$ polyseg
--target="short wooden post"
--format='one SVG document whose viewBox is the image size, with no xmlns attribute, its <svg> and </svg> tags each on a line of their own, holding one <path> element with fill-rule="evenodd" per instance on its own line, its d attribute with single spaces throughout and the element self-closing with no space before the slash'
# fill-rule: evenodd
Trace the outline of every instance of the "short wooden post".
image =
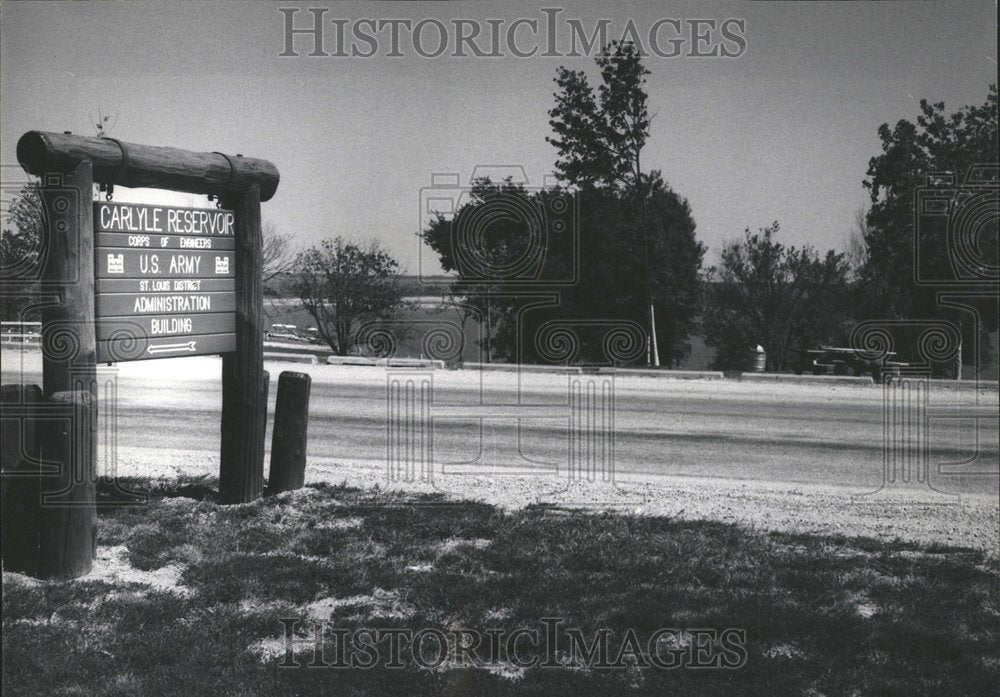
<svg viewBox="0 0 1000 697">
<path fill-rule="evenodd" d="M 274 419 L 268 488 L 269 493 L 299 489 L 304 485 L 306 458 L 308 419 L 308 409 L 311 387 L 311 378 L 308 374 L 284 370 L 279 376 Z"/>
<path fill-rule="evenodd" d="M 97 400 L 89 391 L 57 392 L 38 406 L 36 427 L 36 448 L 41 467 L 52 466 L 56 470 L 52 473 L 37 469 L 32 473 L 24 471 L 7 493 L 18 498 L 10 532 L 5 521 L 3 562 L 6 570 L 17 571 L 41 578 L 70 579 L 90 572 L 96 553 L 96 437 Z M 14 541 L 9 549 L 6 543 L 8 538 Z"/>
<path fill-rule="evenodd" d="M 223 356 L 220 482 L 220 496 L 225 503 L 246 503 L 262 496 L 267 384 L 263 382 L 263 304 L 261 254 L 260 189 L 256 183 L 243 192 L 225 197 L 222 205 L 234 211 L 236 235 L 235 266 L 237 351 Z"/>
</svg>

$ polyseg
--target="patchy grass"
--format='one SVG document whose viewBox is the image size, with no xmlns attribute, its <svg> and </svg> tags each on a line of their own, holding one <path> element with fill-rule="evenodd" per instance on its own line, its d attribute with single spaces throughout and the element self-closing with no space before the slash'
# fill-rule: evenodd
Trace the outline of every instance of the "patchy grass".
<svg viewBox="0 0 1000 697">
<path fill-rule="evenodd" d="M 979 551 L 864 539 L 766 533 L 718 523 L 578 512 L 542 507 L 507 513 L 486 504 L 321 485 L 242 506 L 219 507 L 207 483 L 147 484 L 148 504 L 101 509 L 100 545 L 120 567 L 84 581 L 39 583 L 6 573 L 3 594 L 3 689 L 11 695 L 352 695 L 413 694 L 469 695 L 849 695 L 990 694 L 1000 679 L 1000 564 Z M 388 644 L 378 644 L 381 660 L 374 668 L 308 667 L 320 645 L 325 662 L 337 664 L 337 629 L 494 630 L 545 630 L 542 618 L 560 618 L 562 630 L 579 628 L 588 642 L 602 627 L 611 630 L 609 663 L 614 664 L 630 628 L 646 650 L 648 638 L 661 628 L 676 629 L 658 646 L 686 664 L 677 668 L 639 667 L 634 657 L 605 668 L 567 655 L 565 639 L 551 657 L 522 643 L 521 657 L 547 658 L 561 667 L 518 667 L 505 652 L 476 665 L 452 652 L 443 663 L 422 666 L 407 652 L 401 668 L 388 668 Z M 739 668 L 692 668 L 689 661 L 739 657 L 714 640 L 694 660 L 698 628 L 745 630 L 745 659 Z M 318 641 L 292 644 L 299 667 L 287 667 L 283 618 L 301 618 L 296 639 L 315 638 L 319 621 L 329 621 Z"/>
</svg>

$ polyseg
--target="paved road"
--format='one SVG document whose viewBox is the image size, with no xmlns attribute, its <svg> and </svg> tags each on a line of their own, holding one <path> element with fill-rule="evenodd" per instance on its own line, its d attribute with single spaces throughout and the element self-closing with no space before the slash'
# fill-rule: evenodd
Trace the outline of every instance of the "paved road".
<svg viewBox="0 0 1000 697">
<path fill-rule="evenodd" d="M 502 474 L 520 470 L 551 476 L 565 476 L 569 467 L 600 476 L 613 469 L 617 475 L 673 475 L 843 486 L 862 492 L 880 487 L 885 476 L 883 398 L 881 387 L 776 385 L 616 377 L 613 387 L 614 409 L 598 398 L 574 412 L 568 405 L 570 389 L 566 376 L 438 371 L 388 372 L 382 368 L 267 364 L 272 376 L 269 414 L 273 414 L 277 374 L 283 370 L 303 370 L 313 375 L 309 441 L 310 460 L 329 465 L 338 462 L 386 468 L 389 439 L 400 437 L 401 455 L 395 462 L 397 474 L 419 476 L 421 440 L 405 437 L 420 432 L 419 421 L 407 421 L 404 406 L 387 398 L 389 377 L 419 386 L 433 379 L 433 401 L 424 403 L 432 421 L 433 460 L 436 473 Z M 122 364 L 116 374 L 115 438 L 101 445 L 105 457 L 114 450 L 121 466 L 130 473 L 137 468 L 217 471 L 221 362 L 215 357 Z M 933 419 L 928 433 L 930 484 L 946 491 L 993 494 L 998 491 L 998 420 L 970 418 Z M 947 403 L 961 402 L 964 414 L 996 412 L 996 393 L 931 393 L 930 404 L 939 414 L 956 413 Z M 3 382 L 12 382 L 19 371 L 29 380 L 40 382 L 37 356 L 4 351 Z M 613 456 L 601 434 L 614 431 Z M 914 473 L 909 488 L 927 489 Z M 404 425 L 393 431 L 391 413 Z M 573 413 L 579 416 L 577 427 L 570 427 Z M 897 417 L 915 412 L 897 409 Z M 613 428 L 605 420 L 613 412 Z"/>
</svg>

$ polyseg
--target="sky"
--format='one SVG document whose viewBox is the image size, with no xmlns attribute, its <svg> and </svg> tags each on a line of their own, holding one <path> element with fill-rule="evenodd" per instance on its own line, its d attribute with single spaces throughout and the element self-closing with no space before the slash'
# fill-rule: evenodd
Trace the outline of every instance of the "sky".
<svg viewBox="0 0 1000 697">
<path fill-rule="evenodd" d="M 5 185 L 23 175 L 16 166 L 15 141 L 29 129 L 91 134 L 98 110 L 113 117 L 112 137 L 128 142 L 232 153 L 271 160 L 281 172 L 281 185 L 261 213 L 302 248 L 338 235 L 359 240 L 378 239 L 410 273 L 439 273 L 435 257 L 418 241 L 423 200 L 435 174 L 457 173 L 466 184 L 474 169 L 498 165 L 522 166 L 530 185 L 540 185 L 553 170 L 556 150 L 545 141 L 558 66 L 596 73 L 593 56 L 569 56 L 569 20 L 578 20 L 589 34 L 599 19 L 609 19 L 608 38 L 620 36 L 630 19 L 642 37 L 662 19 L 676 19 L 687 33 L 692 19 L 742 20 L 745 47 L 737 57 L 693 56 L 689 33 L 678 57 L 647 56 L 649 106 L 654 118 L 642 161 L 689 201 L 710 265 L 724 242 L 778 220 L 785 243 L 842 249 L 856 210 L 869 199 L 862 185 L 869 159 L 881 150 L 876 131 L 881 123 L 917 118 L 920 98 L 945 102 L 950 111 L 985 101 L 989 84 L 996 81 L 997 10 L 995 2 L 691 2 L 549 3 L 484 2 L 356 3 L 290 2 L 121 3 L 3 2 L 0 6 L 0 157 Z M 437 19 L 450 34 L 445 54 L 431 59 L 418 54 L 405 30 L 393 58 L 387 29 L 380 33 L 373 57 L 311 56 L 312 38 L 296 36 L 293 48 L 300 56 L 287 56 L 284 8 L 296 8 L 295 27 L 311 26 L 310 10 L 325 8 L 324 50 L 336 50 L 335 19 L 346 25 L 348 37 L 359 20 Z M 499 57 L 454 56 L 456 18 L 480 23 L 485 38 L 491 18 L 505 32 L 519 19 L 538 21 L 543 36 L 534 41 L 522 23 L 515 48 L 540 47 L 533 57 L 517 57 L 502 40 Z M 115 200 L 208 205 L 202 196 L 117 188 Z M 558 56 L 545 56 L 545 19 L 553 15 Z M 424 53 L 433 52 L 438 38 L 433 26 L 422 36 Z M 370 46 L 354 41 L 348 44 L 364 52 Z"/>
</svg>

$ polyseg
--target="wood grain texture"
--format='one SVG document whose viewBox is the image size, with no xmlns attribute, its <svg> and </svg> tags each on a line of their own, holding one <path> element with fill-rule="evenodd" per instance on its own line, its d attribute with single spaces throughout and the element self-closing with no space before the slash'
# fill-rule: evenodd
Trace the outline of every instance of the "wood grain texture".
<svg viewBox="0 0 1000 697">
<path fill-rule="evenodd" d="M 199 194 L 235 194 L 257 184 L 261 201 L 269 200 L 275 193 L 280 177 L 277 167 L 265 160 L 221 155 L 216 153 L 198 152 L 168 147 L 123 143 L 128 157 L 126 166 L 122 167 L 123 157 L 122 148 L 115 140 L 31 130 L 23 135 L 17 145 L 18 162 L 30 173 L 41 176 L 51 173 L 67 171 L 84 159 L 93 162 L 93 181 L 131 187 L 152 187 Z"/>
<path fill-rule="evenodd" d="M 236 213 L 236 352 L 223 355 L 222 370 L 222 398 L 220 492 L 223 501 L 229 503 L 246 503 L 262 496 L 267 397 L 267 380 L 263 365 L 263 303 L 261 257 L 262 246 L 259 190 L 256 184 L 242 193 L 226 197 L 223 205 Z"/>
<path fill-rule="evenodd" d="M 43 283 L 61 296 L 59 302 L 42 308 L 43 393 L 47 397 L 58 392 L 84 390 L 96 394 L 96 359 L 94 266 L 92 200 L 92 168 L 90 162 L 82 161 L 66 174 L 46 177 L 40 192 L 43 208 L 45 242 Z"/>
<path fill-rule="evenodd" d="M 96 503 L 96 437 L 97 399 L 88 391 L 68 391 L 55 393 L 36 405 L 38 417 L 34 425 L 36 440 L 34 451 L 39 459 L 55 471 L 42 472 L 37 465 L 22 458 L 18 475 L 7 483 L 4 502 L 3 561 L 5 570 L 16 571 L 44 579 L 71 579 L 90 573 L 96 554 L 97 528 Z"/>
<path fill-rule="evenodd" d="M 7 384 L 0 387 L 0 460 L 4 476 L 0 485 L 0 546 L 5 569 L 32 572 L 37 566 L 37 527 L 38 489 L 36 436 L 35 432 L 37 404 L 42 401 L 42 391 L 40 385 L 26 384 Z"/>
<path fill-rule="evenodd" d="M 290 371 L 284 371 L 279 375 L 273 429 L 270 468 L 268 480 L 268 493 L 300 489 L 304 484 L 306 460 L 309 403 L 311 387 L 311 378 L 308 374 Z"/>
</svg>

